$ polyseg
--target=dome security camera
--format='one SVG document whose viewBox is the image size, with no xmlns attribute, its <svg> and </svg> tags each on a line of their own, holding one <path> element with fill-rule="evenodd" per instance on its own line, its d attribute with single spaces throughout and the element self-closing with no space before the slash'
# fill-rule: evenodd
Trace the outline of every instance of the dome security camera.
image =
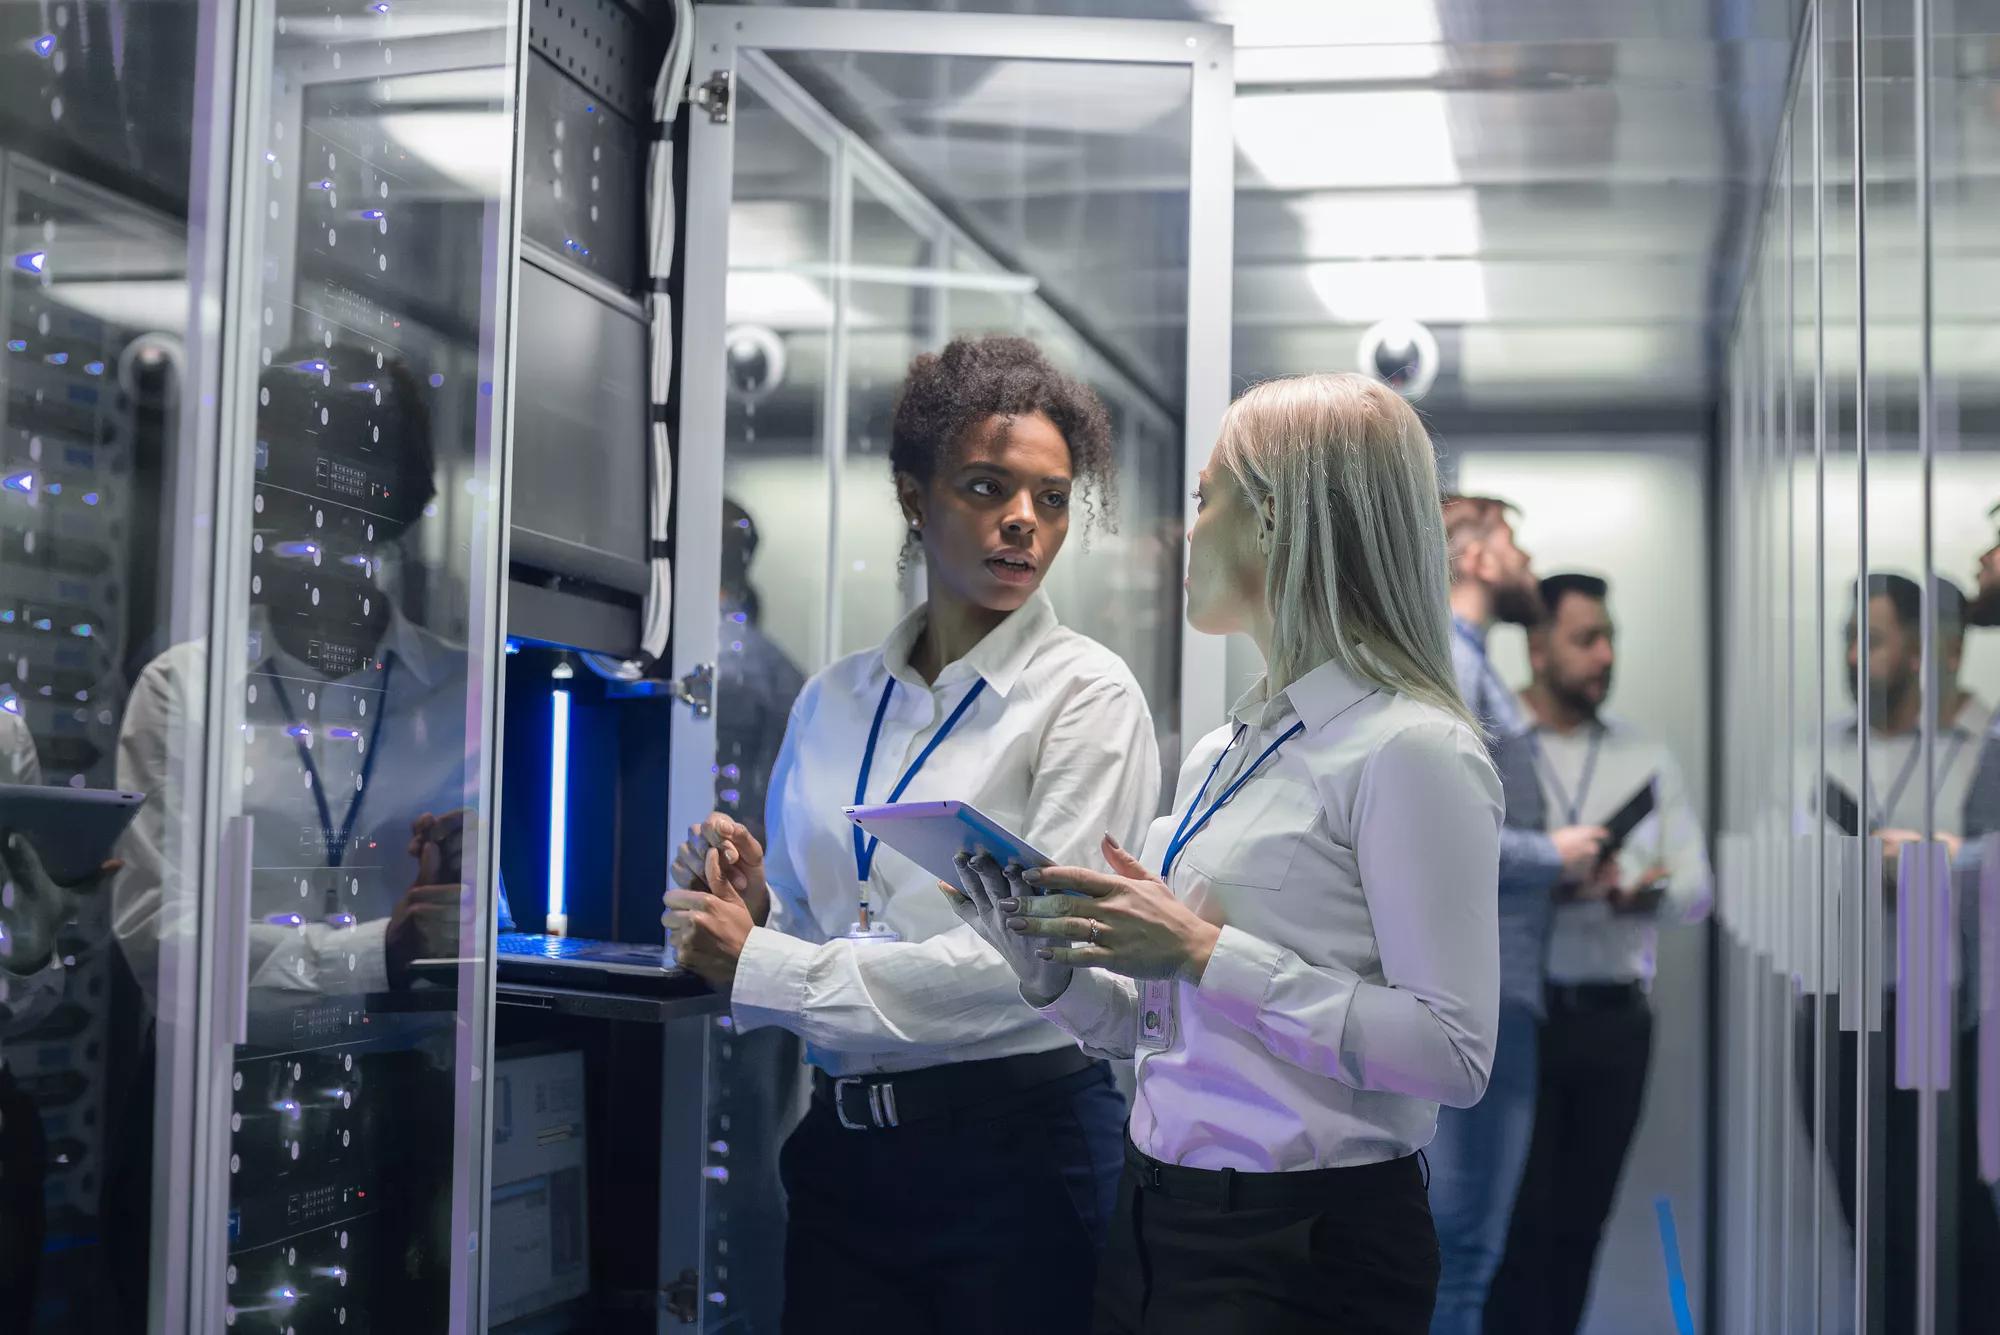
<svg viewBox="0 0 2000 1335">
<path fill-rule="evenodd" d="M 765 399 L 783 383 L 786 371 L 786 348 L 781 336 L 767 327 L 755 325 L 738 325 L 727 329 L 725 336 L 725 358 L 729 393 L 743 403 L 753 404 Z"/>
<path fill-rule="evenodd" d="M 1434 385 L 1440 367 L 1440 350 L 1435 336 L 1422 324 L 1409 320 L 1388 320 L 1377 323 L 1363 334 L 1358 349 L 1358 370 L 1384 382 L 1408 400 L 1420 400 Z"/>
</svg>

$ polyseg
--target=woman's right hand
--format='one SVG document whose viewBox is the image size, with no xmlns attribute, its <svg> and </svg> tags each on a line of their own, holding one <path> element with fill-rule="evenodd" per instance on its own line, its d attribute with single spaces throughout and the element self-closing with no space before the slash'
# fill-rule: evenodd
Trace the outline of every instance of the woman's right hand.
<svg viewBox="0 0 2000 1335">
<path fill-rule="evenodd" d="M 764 848 L 743 824 L 717 811 L 699 826 L 691 827 L 688 840 L 678 847 L 672 870 L 673 882 L 681 888 L 711 891 L 705 870 L 711 849 L 716 852 L 723 875 L 748 907 L 754 922 L 760 925 L 766 921 L 769 908 L 769 889 L 764 872 Z"/>
<path fill-rule="evenodd" d="M 950 900 L 957 915 L 998 951 L 1020 979 L 1022 998 L 1037 1009 L 1053 1003 L 1067 988 L 1074 973 L 1071 966 L 1042 959 L 1037 952 L 1044 943 L 1007 929 L 1008 916 L 997 907 L 999 900 L 1018 902 L 1037 893 L 1019 880 L 1019 873 L 1005 870 L 989 855 L 982 854 L 972 860 L 961 854 L 955 861 L 960 888 L 939 882 L 940 891 Z"/>
</svg>

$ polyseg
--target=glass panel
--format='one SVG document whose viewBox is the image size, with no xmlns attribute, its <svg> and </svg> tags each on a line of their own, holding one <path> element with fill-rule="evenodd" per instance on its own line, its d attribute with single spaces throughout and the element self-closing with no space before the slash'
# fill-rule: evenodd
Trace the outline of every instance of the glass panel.
<svg viewBox="0 0 2000 1335">
<path fill-rule="evenodd" d="M 1124 656 L 1153 705 L 1162 756 L 1178 756 L 1179 566 L 1183 485 L 1180 417 L 1185 367 L 1190 80 L 1186 68 L 952 57 L 789 53 L 772 59 L 784 79 L 818 103 L 925 202 L 948 241 L 951 275 L 933 301 L 857 282 L 852 310 L 878 320 L 847 338 L 849 419 L 840 522 L 869 525 L 864 549 L 850 553 L 841 535 L 840 647 L 858 649 L 881 641 L 890 605 L 876 526 L 893 517 L 881 462 L 867 453 L 887 436 L 872 413 L 858 467 L 853 409 L 863 365 L 875 395 L 894 351 L 918 351 L 962 334 L 1016 332 L 1036 341 L 1057 365 L 1097 388 L 1113 418 L 1118 494 L 1115 531 L 1086 508 L 1046 583 L 1060 616 Z M 926 240 L 877 222 L 882 211 L 861 187 L 855 192 L 853 263 L 877 253 L 916 253 Z M 1111 233 L 1123 239 L 1108 258 L 1090 239 Z"/>
<path fill-rule="evenodd" d="M 236 1048 L 230 1117 L 227 1299 L 234 1331 L 460 1329 L 470 1321 L 480 1187 L 487 977 L 460 941 L 464 924 L 485 924 L 487 749 L 498 636 L 490 611 L 499 576 L 493 508 L 509 212 L 514 135 L 513 6 L 492 0 L 409 21 L 378 4 L 346 19 L 305 7 L 281 9 L 256 57 L 271 68 L 268 102 L 251 110 L 253 176 L 245 182 L 256 285 L 236 311 L 250 325 L 241 370 L 254 419 L 254 478 L 228 519 L 247 547 L 246 611 L 225 658 L 230 684 L 221 763 L 240 817 L 227 828 L 248 844 L 247 1041 Z"/>
<path fill-rule="evenodd" d="M 1935 1190 L 1935 1102 L 1922 1093 L 1927 1011 L 1923 914 L 1927 898 L 1909 878 L 1919 865 L 1906 846 L 1927 828 L 1924 756 L 1935 737 L 1936 697 L 1924 684 L 1923 574 L 1926 562 L 1918 444 L 1918 262 L 1914 96 L 1910 72 L 1911 0 L 1868 0 L 1863 13 L 1863 101 L 1866 319 L 1865 511 L 1866 633 L 1857 649 L 1867 752 L 1861 788 L 1881 883 L 1871 886 L 1864 928 L 1880 934 L 1868 987 L 1880 997 L 1883 1026 L 1871 1043 L 1864 1082 L 1869 1111 L 1861 1209 L 1868 1218 L 1868 1328 L 1894 1332 L 1928 1326 L 1918 1315 L 1937 1243 L 1921 1205 Z"/>
<path fill-rule="evenodd" d="M 2000 543 L 1996 543 L 1996 502 L 2000 502 L 2000 376 L 1992 356 L 1996 270 L 1989 239 L 2000 186 L 1993 169 L 2000 140 L 2000 107 L 1991 96 L 2000 13 L 1991 3 L 1951 0 L 1932 6 L 1931 82 L 1933 457 L 1928 498 L 1932 520 L 1930 561 L 1937 601 L 1936 687 L 1941 704 L 1930 772 L 1932 835 L 1954 853 L 1960 974 L 1949 1005 L 1931 1018 L 1951 1058 L 1950 1086 L 1937 1101 L 1937 1329 L 1945 1335 L 1982 1329 L 2000 1307 L 2000 1220 L 1995 1184 L 2000 1182 L 2000 990 L 2000 841 L 1989 837 L 2000 830 L 2000 748 L 1991 735 L 1992 712 L 2000 696 Z"/>
<path fill-rule="evenodd" d="M 90 866 L 32 865 L 10 852 L 0 907 L 0 1325 L 24 1332 L 125 1332 L 183 1318 L 193 1123 L 180 1099 L 196 1063 L 194 901 L 201 883 L 203 714 L 158 708 L 162 670 L 147 660 L 206 631 L 213 450 L 203 449 L 191 369 L 214 365 L 213 325 L 194 321 L 206 238 L 187 218 L 213 209 L 218 182 L 191 165 L 219 101 L 203 79 L 201 7 L 67 3 L 12 10 L 0 22 L 0 542 L 0 783 L 78 790 L 137 789 L 148 799 L 115 851 L 126 865 L 105 892 Z M 196 666 L 185 683 L 198 703 L 207 680 Z"/>
<path fill-rule="evenodd" d="M 1825 836 L 1831 845 L 1825 906 L 1837 919 L 1830 938 L 1837 946 L 1838 1027 L 1820 1056 L 1828 1071 L 1819 1140 L 1838 1206 L 1838 1227 L 1826 1230 L 1825 1270 L 1839 1279 L 1839 1308 L 1828 1313 L 1830 1329 L 1851 1328 L 1857 1286 L 1855 1165 L 1863 1125 L 1858 1073 L 1861 1025 L 1879 1026 L 1879 1007 L 1864 1005 L 1859 911 L 1863 893 L 1861 750 L 1857 704 L 1857 664 L 1850 659 L 1849 640 L 1855 623 L 1856 583 L 1861 567 L 1861 493 L 1857 426 L 1858 287 L 1854 221 L 1854 148 L 1851 10 L 1838 6 L 1825 11 L 1818 44 L 1821 65 L 1823 305 L 1825 360 L 1824 592 L 1825 613 L 1823 711 L 1828 723 L 1823 790 L 1817 803 Z"/>
<path fill-rule="evenodd" d="M 1799 1134 L 1788 1159 L 1792 1174 L 1787 1255 L 1790 1330 L 1820 1331 L 1829 1300 L 1824 1252 L 1825 1220 L 1831 1208 L 1818 1110 L 1825 1101 L 1826 1066 L 1820 1059 L 1829 1032 L 1837 1032 L 1838 1017 L 1833 1008 L 1832 964 L 1826 945 L 1823 908 L 1825 839 L 1813 815 L 1822 785 L 1824 590 L 1820 545 L 1821 507 L 1819 444 L 1817 178 L 1813 71 L 1808 67 L 1795 91 L 1788 118 L 1790 178 L 1786 189 L 1790 268 L 1789 644 L 1790 702 L 1787 803 L 1791 869 L 1787 881 L 1793 907 L 1794 976 L 1798 984 L 1793 1012 L 1792 1115 Z"/>
</svg>

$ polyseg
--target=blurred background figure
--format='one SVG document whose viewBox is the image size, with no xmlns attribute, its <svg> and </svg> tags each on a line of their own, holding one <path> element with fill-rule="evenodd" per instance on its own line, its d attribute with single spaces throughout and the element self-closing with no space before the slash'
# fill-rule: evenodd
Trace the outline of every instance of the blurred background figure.
<svg viewBox="0 0 2000 1335">
<path fill-rule="evenodd" d="M 1501 832 L 1499 873 L 1501 982 L 1500 1028 L 1486 1094 L 1474 1108 L 1441 1110 L 1436 1138 L 1427 1151 L 1432 1168 L 1431 1196 L 1442 1261 L 1433 1335 L 1478 1335 L 1490 1283 L 1500 1262 L 1516 1191 L 1528 1155 L 1536 1097 L 1536 1051 L 1542 1006 L 1542 964 L 1552 892 L 1567 880 L 1582 881 L 1595 873 L 1601 829 L 1573 826 L 1554 828 L 1536 778 L 1528 716 L 1487 655 L 1487 634 L 1496 623 L 1530 626 L 1542 618 L 1541 598 L 1530 557 L 1515 541 L 1510 504 L 1492 497 L 1452 496 L 1443 503 L 1450 552 L 1453 649 L 1460 693 L 1487 729 L 1489 749 L 1505 790 L 1507 827 Z"/>
</svg>

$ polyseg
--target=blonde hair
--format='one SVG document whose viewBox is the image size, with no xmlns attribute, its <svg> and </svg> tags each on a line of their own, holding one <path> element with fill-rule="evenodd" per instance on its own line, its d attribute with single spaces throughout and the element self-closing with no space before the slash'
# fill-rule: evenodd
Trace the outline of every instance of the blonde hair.
<svg viewBox="0 0 2000 1335">
<path fill-rule="evenodd" d="M 1257 519 L 1272 528 L 1265 589 L 1274 623 L 1268 677 L 1274 692 L 1330 660 L 1360 680 L 1435 706 L 1478 728 L 1458 689 L 1449 642 L 1449 564 L 1434 448 L 1416 412 L 1395 391 L 1363 375 L 1344 373 L 1291 377 L 1258 384 L 1238 398 L 1224 415 L 1217 456 L 1243 490 Z"/>
</svg>

